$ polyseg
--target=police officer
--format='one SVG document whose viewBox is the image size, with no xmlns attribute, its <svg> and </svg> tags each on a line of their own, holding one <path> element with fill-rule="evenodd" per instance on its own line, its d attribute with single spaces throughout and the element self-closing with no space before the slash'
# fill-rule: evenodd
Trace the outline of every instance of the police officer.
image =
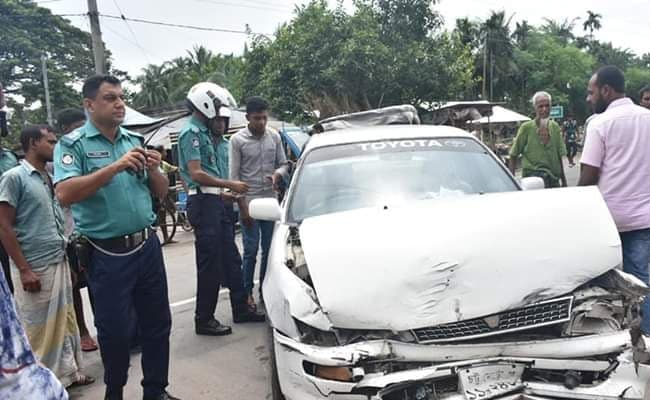
<svg viewBox="0 0 650 400">
<path fill-rule="evenodd" d="M 227 92 L 216 84 L 205 82 L 192 87 L 187 96 L 187 104 L 192 114 L 188 123 L 180 133 L 178 147 L 180 174 L 189 187 L 187 207 L 189 220 L 194 228 L 197 272 L 197 296 L 195 312 L 195 334 L 217 336 L 226 335 L 232 332 L 231 327 L 223 325 L 214 317 L 217 304 L 220 286 L 224 284 L 230 288 L 230 297 L 234 323 L 265 321 L 265 316 L 247 303 L 241 272 L 241 257 L 237 261 L 238 252 L 234 243 L 232 212 L 230 202 L 233 196 L 228 190 L 240 194 L 246 193 L 248 186 L 243 182 L 226 180 L 218 165 L 218 145 L 213 135 L 219 136 L 226 132 L 231 112 L 228 107 L 229 101 Z"/>
<path fill-rule="evenodd" d="M 152 208 L 151 193 L 159 198 L 164 196 L 168 188 L 167 178 L 159 172 L 160 156 L 157 152 L 143 150 L 143 137 L 120 127 L 124 119 L 125 108 L 120 80 L 111 76 L 102 75 L 89 78 L 83 85 L 84 106 L 89 117 L 84 126 L 63 137 L 57 145 L 54 154 L 56 194 L 62 206 L 71 206 L 77 230 L 83 238 L 78 246 L 81 265 L 86 267 L 89 286 L 95 305 L 95 321 L 105 373 L 106 400 L 121 400 L 123 387 L 127 382 L 129 362 L 129 350 L 133 313 L 137 316 L 139 335 L 142 344 L 143 400 L 178 400 L 164 391 L 168 384 L 169 340 L 171 321 L 165 267 L 159 241 L 151 227 L 155 218 Z"/>
</svg>

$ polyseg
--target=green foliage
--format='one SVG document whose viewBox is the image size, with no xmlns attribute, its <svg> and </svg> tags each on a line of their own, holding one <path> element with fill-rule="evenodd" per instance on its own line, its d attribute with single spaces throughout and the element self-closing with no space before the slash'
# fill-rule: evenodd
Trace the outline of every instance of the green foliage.
<svg viewBox="0 0 650 400">
<path fill-rule="evenodd" d="M 41 123 L 46 119 L 44 107 L 33 110 L 29 110 L 37 102 L 45 104 L 41 62 L 41 55 L 47 55 L 48 77 L 53 111 L 81 104 L 79 95 L 74 86 L 93 73 L 93 61 L 90 35 L 74 27 L 64 18 L 53 15 L 48 9 L 39 7 L 33 1 L 0 0 L 0 80 L 4 85 L 9 107 L 15 110 L 9 126 L 14 138 L 26 122 Z"/>
<path fill-rule="evenodd" d="M 159 65 L 149 65 L 143 69 L 143 73 L 133 80 L 141 88 L 133 97 L 133 104 L 137 107 L 146 108 L 173 104 L 183 100 L 191 87 L 198 82 L 207 81 L 213 82 L 228 88 L 236 98 L 241 97 L 240 84 L 241 76 L 243 69 L 243 58 L 230 55 L 215 54 L 202 46 L 197 46 L 192 51 L 188 51 L 186 56 L 177 58 Z"/>
<path fill-rule="evenodd" d="M 630 51 L 594 40 L 594 33 L 602 27 L 602 16 L 590 10 L 578 26 L 578 18 L 559 20 L 545 19 L 541 26 L 532 26 L 526 21 L 512 21 L 513 16 L 503 11 L 494 11 L 484 20 L 458 19 L 452 32 L 442 31 L 442 20 L 435 8 L 436 0 L 355 0 L 352 14 L 340 6 L 331 9 L 326 0 L 313 0 L 297 8 L 293 19 L 279 27 L 273 38 L 258 35 L 251 37 L 242 57 L 216 55 L 203 48 L 195 48 L 193 52 L 159 66 L 148 66 L 136 80 L 141 89 L 135 96 L 137 106 L 151 106 L 172 103 L 182 99 L 190 86 L 201 80 L 212 80 L 229 88 L 239 100 L 252 95 L 267 96 L 279 117 L 300 121 L 311 118 L 310 111 L 319 110 L 321 117 L 403 103 L 418 105 L 424 102 L 452 100 L 474 100 L 482 95 L 484 75 L 487 99 L 505 102 L 520 112 L 531 114 L 530 98 L 537 90 L 548 90 L 553 96 L 555 104 L 564 105 L 566 110 L 581 120 L 589 114 L 585 100 L 588 79 L 599 65 L 616 64 L 627 72 L 630 91 L 649 81 L 650 53 L 638 57 Z"/>
<path fill-rule="evenodd" d="M 586 86 L 593 70 L 594 58 L 570 44 L 565 44 L 564 39 L 535 32 L 531 35 L 526 50 L 516 50 L 515 59 L 519 69 L 520 73 L 516 82 L 521 86 L 519 91 L 513 91 L 513 102 L 519 109 L 533 111 L 529 101 L 533 93 L 540 90 L 548 91 L 553 97 L 553 103 L 557 105 L 563 105 L 568 112 L 581 118 L 585 118 L 587 111 L 584 99 Z"/>
<path fill-rule="evenodd" d="M 629 96 L 634 98 L 638 100 L 638 92 L 644 87 L 650 84 L 650 68 L 636 67 L 630 67 L 626 72 L 626 91 Z"/>
<path fill-rule="evenodd" d="M 417 104 L 442 98 L 464 96 L 472 87 L 473 60 L 470 49 L 461 39 L 440 31 L 441 18 L 431 7 L 432 1 L 356 1 L 356 11 L 350 16 L 342 8 L 330 9 L 325 1 L 315 0 L 298 9 L 294 20 L 278 29 L 275 41 L 254 42 L 246 58 L 243 86 L 248 91 L 268 97 L 278 113 L 299 120 L 305 118 L 305 111 L 319 110 L 322 117 L 335 114 L 403 103 Z"/>
</svg>

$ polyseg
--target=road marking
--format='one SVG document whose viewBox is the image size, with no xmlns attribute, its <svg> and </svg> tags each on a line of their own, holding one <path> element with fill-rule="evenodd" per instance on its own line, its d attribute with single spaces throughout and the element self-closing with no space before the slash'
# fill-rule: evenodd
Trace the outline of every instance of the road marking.
<svg viewBox="0 0 650 400">
<path fill-rule="evenodd" d="M 187 299 L 176 302 L 170 304 L 170 308 L 174 308 L 193 303 L 196 301 L 196 297 L 192 297 Z M 229 293 L 229 289 L 228 288 L 224 288 L 219 291 L 219 294 L 225 293 Z M 254 283 L 255 285 L 259 284 L 259 280 L 255 280 Z"/>
</svg>

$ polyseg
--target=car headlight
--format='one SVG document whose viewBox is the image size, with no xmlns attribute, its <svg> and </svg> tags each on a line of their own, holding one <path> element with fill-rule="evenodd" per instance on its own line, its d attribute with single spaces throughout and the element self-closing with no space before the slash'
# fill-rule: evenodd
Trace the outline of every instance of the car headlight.
<svg viewBox="0 0 650 400">
<path fill-rule="evenodd" d="M 300 239 L 299 231 L 297 227 L 290 227 L 289 237 L 287 241 L 287 252 L 286 250 L 287 257 L 285 263 L 286 266 L 296 274 L 299 278 L 307 283 L 311 286 L 313 286 L 302 247 Z"/>
</svg>

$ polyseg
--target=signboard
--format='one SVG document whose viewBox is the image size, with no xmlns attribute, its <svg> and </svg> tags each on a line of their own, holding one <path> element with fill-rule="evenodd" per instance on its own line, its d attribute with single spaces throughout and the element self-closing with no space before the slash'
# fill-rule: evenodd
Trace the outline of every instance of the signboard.
<svg viewBox="0 0 650 400">
<path fill-rule="evenodd" d="M 550 112 L 550 118 L 556 119 L 560 119 L 564 118 L 564 111 L 563 106 L 559 105 L 555 106 L 552 106 Z"/>
</svg>

